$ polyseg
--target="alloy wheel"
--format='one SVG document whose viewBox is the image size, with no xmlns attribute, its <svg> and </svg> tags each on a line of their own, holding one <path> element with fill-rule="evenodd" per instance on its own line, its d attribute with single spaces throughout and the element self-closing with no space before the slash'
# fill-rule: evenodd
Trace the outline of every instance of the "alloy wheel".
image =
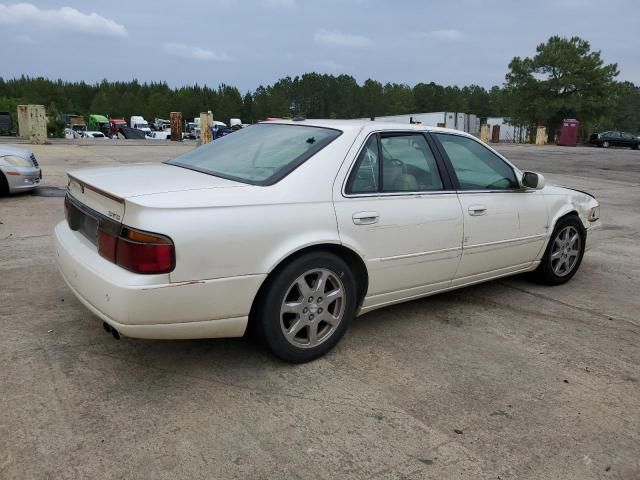
<svg viewBox="0 0 640 480">
<path fill-rule="evenodd" d="M 291 344 L 299 348 L 313 348 L 330 338 L 342 321 L 345 313 L 345 288 L 339 277 L 329 269 L 320 268 L 307 271 L 298 277 L 288 288 L 282 303 L 280 311 L 280 325 L 285 339 Z"/>
<path fill-rule="evenodd" d="M 581 247 L 581 237 L 576 227 L 569 225 L 560 230 L 554 238 L 550 258 L 552 270 L 558 277 L 562 277 L 566 276 L 572 272 L 577 264 L 580 255 Z"/>
</svg>

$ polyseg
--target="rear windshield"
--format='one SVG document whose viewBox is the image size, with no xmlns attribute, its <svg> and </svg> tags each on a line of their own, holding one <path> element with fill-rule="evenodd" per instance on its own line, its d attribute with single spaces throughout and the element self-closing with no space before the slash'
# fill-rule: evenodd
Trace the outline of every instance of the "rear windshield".
<svg viewBox="0 0 640 480">
<path fill-rule="evenodd" d="M 332 129 L 299 125 L 271 124 L 264 123 L 242 129 L 218 139 L 213 142 L 190 151 L 166 163 L 241 182 L 258 185 L 271 185 L 283 178 L 305 161 L 323 148 L 340 135 L 341 131 Z"/>
</svg>

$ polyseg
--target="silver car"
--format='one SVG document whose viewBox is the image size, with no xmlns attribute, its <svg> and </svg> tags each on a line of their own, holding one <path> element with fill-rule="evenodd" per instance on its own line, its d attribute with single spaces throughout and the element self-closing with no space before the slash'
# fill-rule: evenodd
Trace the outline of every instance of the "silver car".
<svg viewBox="0 0 640 480">
<path fill-rule="evenodd" d="M 0 195 L 6 195 L 30 190 L 39 186 L 42 176 L 41 170 L 34 154 L 28 150 L 7 145 L 0 145 Z"/>
</svg>

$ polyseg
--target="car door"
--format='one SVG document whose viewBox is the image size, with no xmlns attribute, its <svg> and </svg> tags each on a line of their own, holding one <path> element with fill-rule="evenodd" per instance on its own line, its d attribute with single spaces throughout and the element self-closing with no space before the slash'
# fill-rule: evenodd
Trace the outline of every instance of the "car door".
<svg viewBox="0 0 640 480">
<path fill-rule="evenodd" d="M 610 133 L 610 145 L 613 146 L 622 146 L 623 144 L 623 140 L 620 132 L 615 131 Z"/>
<path fill-rule="evenodd" d="M 429 139 L 422 131 L 413 132 L 371 133 L 357 144 L 361 148 L 348 165 L 349 171 L 344 173 L 344 182 L 339 179 L 334 190 L 334 202 L 340 237 L 343 243 L 356 251 L 365 259 L 369 277 L 368 292 L 363 306 L 365 310 L 403 299 L 417 297 L 449 286 L 460 260 L 462 243 L 462 215 L 459 201 L 444 171 L 443 161 L 434 155 Z"/>
<path fill-rule="evenodd" d="M 625 132 L 621 132 L 621 138 L 623 146 L 628 147 L 634 147 L 635 143 L 635 139 L 636 140 L 634 136 L 630 134 Z"/>
<path fill-rule="evenodd" d="M 460 199 L 464 221 L 463 255 L 453 283 L 458 286 L 526 269 L 537 259 L 543 247 L 548 230 L 548 217 L 546 205 L 541 190 L 521 189 L 516 171 L 511 165 L 483 144 L 472 137 L 445 133 L 434 134 L 445 158 Z"/>
</svg>

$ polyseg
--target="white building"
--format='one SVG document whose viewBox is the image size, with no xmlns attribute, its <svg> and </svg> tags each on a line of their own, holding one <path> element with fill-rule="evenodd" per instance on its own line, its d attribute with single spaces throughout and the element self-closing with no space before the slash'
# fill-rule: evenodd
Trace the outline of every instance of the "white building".
<svg viewBox="0 0 640 480">
<path fill-rule="evenodd" d="M 404 124 L 417 123 L 429 126 L 443 127 L 463 131 L 478 136 L 480 135 L 480 128 L 481 120 L 477 115 L 458 112 L 431 112 L 429 113 L 413 113 L 409 114 L 375 117 L 375 121 L 381 121 Z M 491 143 L 495 137 L 499 143 L 525 143 L 528 137 L 529 129 L 525 126 L 512 125 L 503 117 L 487 117 L 486 122 L 489 127 L 489 134 L 488 139 Z"/>
<path fill-rule="evenodd" d="M 402 123 L 406 124 L 413 123 L 419 123 L 424 125 L 449 128 L 467 132 L 475 135 L 479 135 L 480 125 L 479 119 L 476 115 L 457 112 L 433 112 L 429 113 L 414 113 L 410 114 L 376 117 L 375 121 L 383 121 L 395 123 Z"/>
<path fill-rule="evenodd" d="M 486 120 L 487 125 L 489 125 L 489 141 L 493 141 L 494 137 L 494 129 L 499 129 L 498 137 L 500 143 L 525 143 L 528 136 L 528 128 L 524 126 L 518 126 L 508 123 L 504 117 L 488 117 Z"/>
</svg>

